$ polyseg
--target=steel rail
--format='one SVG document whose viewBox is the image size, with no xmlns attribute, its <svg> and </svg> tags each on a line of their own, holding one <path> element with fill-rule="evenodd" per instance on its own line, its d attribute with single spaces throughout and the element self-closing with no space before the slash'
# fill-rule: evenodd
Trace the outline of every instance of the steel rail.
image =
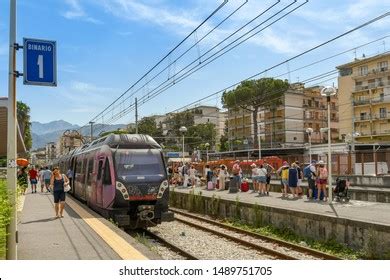
<svg viewBox="0 0 390 280">
<path fill-rule="evenodd" d="M 170 208 L 171 211 L 178 214 L 204 222 L 221 227 L 225 229 L 230 230 L 234 232 L 247 235 L 265 241 L 277 243 L 277 244 L 290 249 L 322 259 L 329 260 L 341 260 L 342 258 L 309 248 L 305 247 L 279 239 L 263 235 L 245 230 L 232 226 L 213 220 L 205 218 L 192 214 L 183 211 L 176 208 Z M 182 222 L 180 218 L 175 217 L 178 221 Z M 252 243 L 248 242 L 252 247 Z M 216 234 L 220 234 L 218 231 Z M 290 257 L 289 255 L 290 259 L 295 259 Z"/>
<path fill-rule="evenodd" d="M 162 237 L 146 229 L 144 229 L 141 231 L 147 234 L 145 235 L 149 235 L 151 238 L 155 239 L 173 251 L 181 255 L 189 260 L 196 260 L 200 259 L 198 258 L 190 253 L 189 253 L 181 248 L 168 241 Z"/>
</svg>

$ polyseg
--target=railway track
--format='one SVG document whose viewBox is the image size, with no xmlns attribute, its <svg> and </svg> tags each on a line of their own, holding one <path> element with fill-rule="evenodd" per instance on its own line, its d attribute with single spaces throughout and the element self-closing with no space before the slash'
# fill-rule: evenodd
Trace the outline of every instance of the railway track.
<svg viewBox="0 0 390 280">
<path fill-rule="evenodd" d="M 312 249 L 288 242 L 248 231 L 221 223 L 217 221 L 198 216 L 175 208 L 170 208 L 171 211 L 175 212 L 175 219 L 180 222 L 214 234 L 230 240 L 273 256 L 278 259 L 298 260 L 299 259 L 313 259 L 336 260 L 340 260 L 341 258 Z"/>
<path fill-rule="evenodd" d="M 190 260 L 198 260 L 198 258 L 190 253 L 177 246 L 176 245 L 157 234 L 154 233 L 149 230 L 145 229 L 143 229 L 142 232 L 146 235 L 153 239 L 158 241 L 160 243 L 168 248 L 174 252 L 184 257 L 185 259 Z"/>
</svg>

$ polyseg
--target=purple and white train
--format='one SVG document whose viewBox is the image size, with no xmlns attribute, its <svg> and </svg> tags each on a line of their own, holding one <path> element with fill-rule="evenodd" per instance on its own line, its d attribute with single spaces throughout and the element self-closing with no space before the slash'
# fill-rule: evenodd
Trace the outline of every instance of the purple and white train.
<svg viewBox="0 0 390 280">
<path fill-rule="evenodd" d="M 169 187 L 165 164 L 160 145 L 151 136 L 136 134 L 123 134 L 119 135 L 111 134 L 105 137 L 100 138 L 87 145 L 80 147 L 57 159 L 53 164 L 60 166 L 61 172 L 66 173 L 69 168 L 74 172 L 71 194 L 80 200 L 85 202 L 88 206 L 108 219 L 112 219 L 118 226 L 126 228 L 142 228 L 156 225 L 164 221 L 172 221 L 173 213 L 168 211 Z"/>
</svg>

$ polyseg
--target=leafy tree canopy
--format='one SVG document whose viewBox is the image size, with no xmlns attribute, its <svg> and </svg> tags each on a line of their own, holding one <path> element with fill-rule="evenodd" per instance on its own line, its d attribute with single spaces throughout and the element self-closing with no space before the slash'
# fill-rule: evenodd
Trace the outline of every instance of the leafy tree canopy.
<svg viewBox="0 0 390 280">
<path fill-rule="evenodd" d="M 257 80 L 250 80 L 244 81 L 234 89 L 223 93 L 222 100 L 224 107 L 229 108 L 237 108 L 241 107 L 246 108 L 250 106 L 257 108 L 262 107 L 269 107 L 276 102 L 278 102 L 278 98 L 282 96 L 289 87 L 289 82 L 278 79 L 268 78 L 262 78 Z"/>
<path fill-rule="evenodd" d="M 22 136 L 27 150 L 30 150 L 32 146 L 31 124 L 30 119 L 30 107 L 26 104 L 20 101 L 17 101 L 17 117 Z"/>
</svg>

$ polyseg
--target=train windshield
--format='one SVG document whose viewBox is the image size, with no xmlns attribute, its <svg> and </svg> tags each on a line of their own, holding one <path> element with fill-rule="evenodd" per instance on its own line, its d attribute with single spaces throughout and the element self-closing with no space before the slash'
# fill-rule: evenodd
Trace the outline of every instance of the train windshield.
<svg viewBox="0 0 390 280">
<path fill-rule="evenodd" d="M 165 176 L 164 166 L 160 152 L 157 150 L 153 150 L 143 149 L 141 150 L 117 150 L 115 157 L 115 161 L 117 169 L 117 174 L 122 177 L 133 176 Z"/>
</svg>

